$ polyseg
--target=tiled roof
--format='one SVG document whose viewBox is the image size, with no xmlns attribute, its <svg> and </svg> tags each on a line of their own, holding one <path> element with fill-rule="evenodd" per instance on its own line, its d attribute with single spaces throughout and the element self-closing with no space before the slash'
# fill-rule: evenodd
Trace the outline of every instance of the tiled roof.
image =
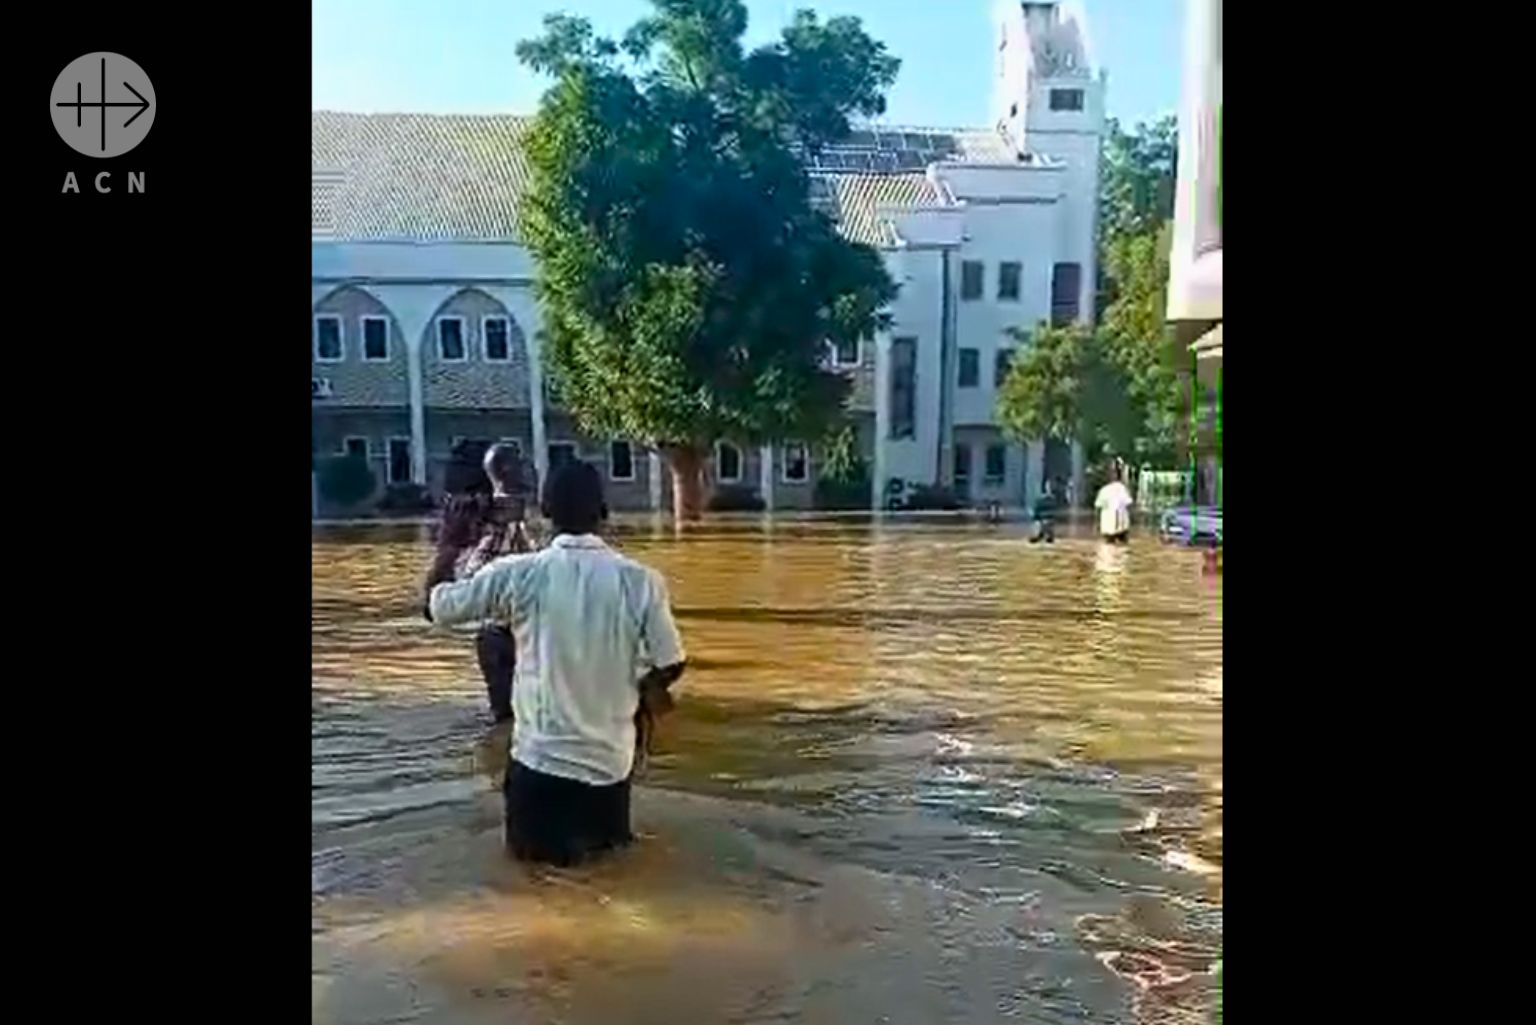
<svg viewBox="0 0 1536 1025">
<path fill-rule="evenodd" d="M 865 174 L 842 174 L 819 175 L 827 184 L 827 208 L 837 221 L 842 234 L 850 240 L 877 247 L 891 247 L 897 243 L 896 232 L 889 219 L 880 215 L 882 209 L 935 205 L 943 202 L 935 185 L 923 173 Z"/>
<path fill-rule="evenodd" d="M 314 111 L 312 115 L 312 179 L 337 178 L 327 189 L 313 185 L 312 231 L 316 234 L 345 239 L 434 241 L 502 241 L 516 239 L 516 201 L 529 175 L 520 144 L 529 119 L 502 115 L 352 114 Z"/>
<path fill-rule="evenodd" d="M 519 145 L 531 119 L 506 115 L 359 114 L 314 111 L 312 115 L 312 236 L 345 240 L 474 241 L 517 241 L 516 204 L 530 172 Z M 946 200 L 920 170 L 837 171 L 821 163 L 813 171 L 821 202 L 837 220 L 845 237 L 876 247 L 896 244 L 894 228 L 876 209 L 941 204 Z M 927 160 L 997 159 L 1007 146 L 991 132 L 918 129 L 855 133 L 879 159 L 897 139 L 924 148 L 901 151 L 905 163 L 924 167 Z"/>
</svg>

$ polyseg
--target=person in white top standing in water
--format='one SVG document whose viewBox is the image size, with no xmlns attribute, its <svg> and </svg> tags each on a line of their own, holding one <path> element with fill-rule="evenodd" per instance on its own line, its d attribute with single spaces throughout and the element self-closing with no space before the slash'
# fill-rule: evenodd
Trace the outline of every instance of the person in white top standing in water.
<svg viewBox="0 0 1536 1025">
<path fill-rule="evenodd" d="M 493 619 L 511 624 L 518 654 L 512 697 L 514 716 L 510 759 L 504 784 L 507 847 L 515 858 L 566 865 L 631 841 L 630 790 L 637 749 L 637 720 L 644 723 L 648 709 L 668 707 L 667 688 L 680 677 L 686 664 L 683 647 L 671 611 L 665 582 L 659 573 L 612 550 L 596 534 L 607 514 L 600 474 L 591 464 L 571 460 L 549 476 L 541 505 L 556 534 L 546 548 L 535 553 L 508 555 L 489 563 L 467 580 L 451 581 L 442 569 L 429 576 L 427 615 L 440 626 Z"/>
<path fill-rule="evenodd" d="M 1129 490 L 1121 480 L 1122 474 L 1120 463 L 1116 460 L 1111 469 L 1111 479 L 1098 491 L 1095 501 L 1095 508 L 1098 512 L 1100 535 L 1106 541 L 1116 544 L 1126 543 L 1129 538 L 1133 500 Z"/>
</svg>

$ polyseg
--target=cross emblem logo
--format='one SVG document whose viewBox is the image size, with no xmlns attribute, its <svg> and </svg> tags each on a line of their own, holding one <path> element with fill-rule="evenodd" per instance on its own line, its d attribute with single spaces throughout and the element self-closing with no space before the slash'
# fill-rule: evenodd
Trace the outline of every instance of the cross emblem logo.
<svg viewBox="0 0 1536 1025">
<path fill-rule="evenodd" d="M 155 94 L 148 77 L 141 67 L 127 57 L 112 52 L 93 52 L 77 58 L 64 68 L 54 83 L 50 103 L 53 122 L 62 139 L 76 151 L 88 156 L 105 159 L 120 156 L 135 148 L 146 137 L 154 119 Z"/>
</svg>

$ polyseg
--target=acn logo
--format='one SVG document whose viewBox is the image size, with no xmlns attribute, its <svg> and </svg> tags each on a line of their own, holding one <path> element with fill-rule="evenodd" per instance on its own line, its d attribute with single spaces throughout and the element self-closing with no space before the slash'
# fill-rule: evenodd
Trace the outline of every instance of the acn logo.
<svg viewBox="0 0 1536 1025">
<path fill-rule="evenodd" d="M 77 58 L 65 67 L 54 83 L 50 100 L 53 123 L 61 138 L 76 151 L 90 157 L 106 159 L 124 155 L 139 145 L 147 135 L 153 123 L 155 111 L 155 92 L 147 75 L 137 63 L 122 55 L 109 52 L 93 52 Z"/>
</svg>

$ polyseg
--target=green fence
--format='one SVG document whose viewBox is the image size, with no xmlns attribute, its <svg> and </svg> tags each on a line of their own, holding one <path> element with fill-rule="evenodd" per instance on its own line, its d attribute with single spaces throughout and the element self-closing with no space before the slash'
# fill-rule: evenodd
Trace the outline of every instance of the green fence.
<svg viewBox="0 0 1536 1025">
<path fill-rule="evenodd" d="M 1143 469 L 1137 476 L 1136 503 L 1139 509 L 1150 512 L 1159 512 L 1170 507 L 1187 504 L 1193 504 L 1198 493 L 1196 472 L 1181 470 L 1159 470 Z M 1214 504 L 1221 508 L 1223 489 L 1223 472 L 1219 467 L 1216 472 Z"/>
</svg>

